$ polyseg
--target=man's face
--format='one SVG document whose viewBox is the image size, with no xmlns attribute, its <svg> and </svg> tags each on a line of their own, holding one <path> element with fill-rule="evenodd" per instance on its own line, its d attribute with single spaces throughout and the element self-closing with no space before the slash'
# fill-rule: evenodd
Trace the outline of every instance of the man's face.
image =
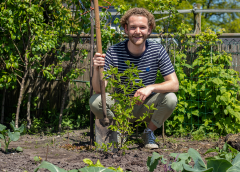
<svg viewBox="0 0 240 172">
<path fill-rule="evenodd" d="M 146 17 L 142 16 L 130 16 L 128 20 L 128 25 L 125 25 L 125 30 L 126 34 L 128 34 L 129 39 L 133 44 L 138 46 L 143 44 L 147 38 L 148 36 L 151 32 L 151 28 L 149 28 L 148 23 L 148 19 Z"/>
</svg>

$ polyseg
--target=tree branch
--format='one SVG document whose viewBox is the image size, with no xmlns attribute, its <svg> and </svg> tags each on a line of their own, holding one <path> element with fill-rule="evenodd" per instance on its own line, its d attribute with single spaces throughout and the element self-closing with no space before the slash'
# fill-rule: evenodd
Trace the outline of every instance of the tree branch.
<svg viewBox="0 0 240 172">
<path fill-rule="evenodd" d="M 21 62 L 25 62 L 23 60 L 20 52 L 14 41 L 11 37 L 10 35 L 10 37 L 15 47 L 16 48 L 21 60 L 23 61 Z"/>
<path fill-rule="evenodd" d="M 20 86 L 22 84 L 20 82 L 17 78 L 17 80 Z"/>
</svg>

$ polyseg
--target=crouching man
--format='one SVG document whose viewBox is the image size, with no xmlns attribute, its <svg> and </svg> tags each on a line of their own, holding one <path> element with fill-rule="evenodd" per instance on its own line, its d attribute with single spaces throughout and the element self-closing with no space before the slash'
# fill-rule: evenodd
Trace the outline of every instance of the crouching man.
<svg viewBox="0 0 240 172">
<path fill-rule="evenodd" d="M 150 34 L 155 27 L 156 26 L 154 17 L 150 12 L 143 8 L 132 8 L 125 13 L 120 20 L 121 26 L 125 29 L 125 33 L 128 35 L 128 39 L 110 47 L 106 54 L 95 53 L 93 61 L 94 65 L 94 72 L 92 80 L 93 88 L 96 94 L 91 97 L 89 102 L 91 111 L 92 111 L 98 119 L 103 119 L 100 85 L 99 84 L 99 67 L 103 66 L 106 72 L 111 66 L 118 67 L 118 72 L 122 72 L 127 68 L 124 62 L 128 60 L 136 66 L 139 70 L 143 71 L 139 76 L 145 86 L 135 91 L 136 92 L 129 96 L 139 96 L 142 102 L 137 103 L 134 107 L 133 115 L 138 119 L 148 110 L 143 104 L 151 105 L 153 103 L 157 109 L 153 113 L 147 127 L 143 132 L 142 137 L 144 141 L 145 147 L 150 149 L 159 147 L 155 142 L 154 131 L 162 126 L 163 122 L 170 117 L 177 104 L 177 96 L 172 92 L 177 92 L 179 88 L 179 83 L 174 70 L 173 66 L 167 53 L 163 46 L 157 43 L 152 42 L 147 39 Z M 110 95 L 106 92 L 106 101 L 107 115 L 110 119 L 114 117 L 114 113 L 110 110 L 114 103 Z M 155 81 L 158 68 L 165 81 L 155 85 Z M 107 86 L 107 80 L 104 85 Z"/>
</svg>

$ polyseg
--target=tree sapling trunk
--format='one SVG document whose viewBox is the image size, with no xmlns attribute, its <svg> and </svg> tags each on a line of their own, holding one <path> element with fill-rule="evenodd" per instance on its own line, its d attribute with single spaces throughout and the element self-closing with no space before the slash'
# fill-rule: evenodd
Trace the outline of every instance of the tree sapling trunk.
<svg viewBox="0 0 240 172">
<path fill-rule="evenodd" d="M 33 78 L 33 74 L 30 68 L 30 73 L 29 71 L 30 75 L 31 78 L 30 79 L 30 84 L 28 94 L 27 110 L 27 119 L 28 125 L 27 123 L 27 128 L 30 129 L 31 125 L 31 119 L 30 115 L 31 111 L 30 113 L 31 109 L 31 100 L 33 89 L 33 84 L 34 80 Z"/>
<path fill-rule="evenodd" d="M 64 107 L 65 102 L 67 93 L 68 87 L 69 82 L 66 82 L 64 85 L 63 95 L 62 99 L 60 112 L 59 117 L 59 123 L 58 130 L 59 128 L 58 132 L 61 133 L 62 127 L 61 126 L 63 113 Z"/>
<path fill-rule="evenodd" d="M 22 79 L 22 81 L 20 87 L 20 91 L 18 101 L 16 114 L 15 123 L 15 127 L 18 128 L 18 124 L 19 118 L 20 108 L 22 101 L 23 94 L 24 92 L 24 88 L 25 82 L 27 75 L 28 71 L 26 70 L 25 69 L 25 73 Z"/>
</svg>

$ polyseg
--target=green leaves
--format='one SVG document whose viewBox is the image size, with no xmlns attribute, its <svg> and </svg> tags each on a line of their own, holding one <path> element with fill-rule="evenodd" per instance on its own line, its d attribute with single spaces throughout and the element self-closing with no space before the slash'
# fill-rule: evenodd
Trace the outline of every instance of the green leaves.
<svg viewBox="0 0 240 172">
<path fill-rule="evenodd" d="M 148 157 L 147 161 L 147 165 L 148 171 L 153 172 L 156 168 L 160 159 L 164 157 L 155 152 L 152 153 L 154 154 L 150 157 Z"/>
<path fill-rule="evenodd" d="M 54 165 L 49 162 L 45 161 L 43 161 L 35 170 L 34 168 L 34 172 L 36 172 L 40 169 L 47 169 L 52 172 L 67 172 L 67 171 Z"/>
<path fill-rule="evenodd" d="M 19 145 L 16 149 L 17 152 L 23 152 L 23 150 Z"/>
<path fill-rule="evenodd" d="M 20 132 L 16 131 L 18 132 L 10 132 L 10 130 L 8 130 L 8 137 L 9 137 L 11 141 L 17 141 L 20 137 Z"/>
<path fill-rule="evenodd" d="M 171 52 L 172 56 L 174 53 L 175 60 L 173 59 L 175 63 L 175 69 L 179 82 L 179 90 L 176 94 L 178 99 L 178 105 L 169 120 L 174 120 L 175 122 L 167 122 L 168 134 L 172 134 L 176 133 L 181 134 L 190 132 L 195 124 L 204 124 L 205 128 L 205 132 L 212 132 L 224 134 L 231 133 L 236 133 L 240 132 L 240 114 L 237 107 L 240 103 L 238 95 L 240 90 L 239 86 L 240 78 L 238 72 L 232 69 L 231 68 L 231 55 L 217 49 L 217 42 L 220 41 L 215 33 L 210 30 L 205 31 L 197 36 L 197 41 L 187 37 L 185 33 L 181 35 L 177 34 L 181 44 L 181 48 L 185 50 L 178 49 Z M 156 82 L 164 82 L 163 78 L 158 73 Z M 194 46 L 198 46 L 197 51 L 185 51 L 186 49 L 190 49 Z M 179 28 L 179 32 L 183 30 L 186 32 L 187 28 L 183 23 L 182 28 Z M 197 126 L 195 130 L 199 130 Z M 191 44 L 186 42 L 191 41 Z"/>
<path fill-rule="evenodd" d="M 199 153 L 195 150 L 191 148 L 188 150 L 188 154 L 190 155 L 194 162 L 195 163 L 194 166 L 195 169 L 204 170 L 206 169 L 206 166 L 201 157 Z"/>
<path fill-rule="evenodd" d="M 185 165 L 189 163 L 190 161 L 191 163 L 191 159 L 188 153 L 172 153 L 169 155 L 175 158 L 175 160 L 176 161 L 172 162 L 171 167 L 173 170 L 179 171 L 183 171 L 183 167 L 184 163 Z"/>
<path fill-rule="evenodd" d="M 213 172 L 213 168 L 206 169 L 200 170 L 201 169 L 196 169 L 192 168 L 185 164 L 183 166 L 184 169 L 183 172 Z"/>
<path fill-rule="evenodd" d="M 104 73 L 104 79 L 108 80 L 108 84 L 107 88 L 109 89 L 109 86 L 115 89 L 119 89 L 122 91 L 117 93 L 115 92 L 111 93 L 111 95 L 112 99 L 116 100 L 116 102 L 112 107 L 112 111 L 114 112 L 115 116 L 113 119 L 116 121 L 115 125 L 111 125 L 109 128 L 114 131 L 118 131 L 121 133 L 121 137 L 123 137 L 127 134 L 128 135 L 132 135 L 130 134 L 134 133 L 135 127 L 131 126 L 132 122 L 128 122 L 135 118 L 133 115 L 134 104 L 135 105 L 138 101 L 142 101 L 138 97 L 130 96 L 130 94 L 134 93 L 136 90 L 144 86 L 140 78 L 139 77 L 139 73 L 142 72 L 135 67 L 134 64 L 130 64 L 130 61 L 126 61 L 125 63 L 128 67 L 125 71 L 121 73 L 119 72 L 117 67 L 115 68 L 111 66 L 109 70 L 105 72 Z M 135 125 L 140 125 L 144 120 L 145 118 L 150 116 L 152 111 L 156 110 L 153 103 L 152 105 L 148 106 L 149 105 L 145 105 L 146 109 L 146 113 L 144 113 L 142 117 L 136 120 L 140 123 Z M 121 149 L 126 149 L 127 147 L 126 146 L 121 144 Z M 121 78 L 125 78 L 124 83 L 121 82 Z"/>
<path fill-rule="evenodd" d="M 7 127 L 1 124 L 0 125 L 0 132 L 4 131 L 6 128 Z"/>
<path fill-rule="evenodd" d="M 102 167 L 86 167 L 79 169 L 81 172 L 100 172 L 98 171 L 105 172 L 116 172 L 115 170 L 110 169 Z M 121 172 L 118 170 L 117 172 Z"/>
<path fill-rule="evenodd" d="M 213 168 L 214 170 L 214 172 L 216 171 L 217 172 L 226 172 L 228 168 L 230 168 L 232 165 L 230 162 L 224 159 L 214 159 L 216 160 L 212 160 L 208 161 L 207 165 L 209 168 Z"/>
</svg>

